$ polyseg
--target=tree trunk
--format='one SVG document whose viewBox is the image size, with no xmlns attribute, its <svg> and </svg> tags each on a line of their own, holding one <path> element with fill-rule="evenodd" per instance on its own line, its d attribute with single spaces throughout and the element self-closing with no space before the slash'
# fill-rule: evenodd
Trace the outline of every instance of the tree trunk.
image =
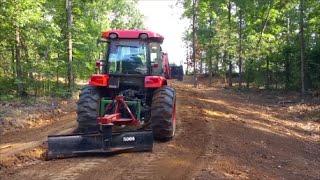
<svg viewBox="0 0 320 180">
<path fill-rule="evenodd" d="M 266 61 L 267 64 L 266 77 L 267 75 L 266 80 L 266 89 L 269 89 L 270 85 L 270 77 L 269 62 L 269 58 L 267 58 Z"/>
<path fill-rule="evenodd" d="M 60 86 L 59 85 L 59 65 L 60 55 L 58 52 L 57 61 L 56 74 L 56 87 Z"/>
<path fill-rule="evenodd" d="M 210 53 L 208 66 L 210 67 L 208 67 L 209 71 L 209 86 L 212 86 L 212 81 L 213 67 L 212 57 L 212 53 Z M 212 49 L 209 50 L 212 51 Z"/>
<path fill-rule="evenodd" d="M 215 70 L 214 68 L 214 73 L 219 74 L 219 54 L 216 55 L 216 60 L 214 64 Z"/>
<path fill-rule="evenodd" d="M 26 75 L 24 76 L 27 77 L 33 80 L 33 69 L 32 60 L 30 63 L 29 52 L 29 51 L 24 38 L 23 38 L 21 39 L 20 40 L 21 48 L 19 49 L 23 50 L 24 54 L 24 58 L 26 65 L 27 63 L 27 68 L 25 68 L 25 71 L 24 69 Z M 35 59 L 36 61 L 36 56 Z"/>
<path fill-rule="evenodd" d="M 286 79 L 285 86 L 285 90 L 288 90 L 289 89 L 290 77 L 290 53 L 287 49 L 285 59 L 285 75 Z M 290 31 L 290 20 L 291 19 L 287 18 L 287 45 L 288 47 L 290 43 L 289 39 Z"/>
<path fill-rule="evenodd" d="M 11 57 L 12 55 L 11 61 L 12 59 L 11 65 L 11 69 L 12 77 L 15 77 L 16 73 L 15 62 L 15 46 L 13 45 L 11 49 Z"/>
<path fill-rule="evenodd" d="M 267 26 L 268 20 L 269 22 L 270 12 L 271 11 L 273 4 L 273 0 L 270 0 L 269 2 L 269 6 L 267 11 L 267 15 L 264 21 L 260 34 L 259 38 L 257 42 L 256 48 L 258 49 L 260 47 L 260 43 L 261 43 L 264 32 Z"/>
<path fill-rule="evenodd" d="M 228 86 L 231 87 L 232 87 L 232 66 L 231 57 L 229 54 L 229 63 L 228 78 Z"/>
<path fill-rule="evenodd" d="M 228 5 L 228 19 L 229 25 L 228 40 L 229 48 L 231 48 L 231 1 L 229 0 Z M 228 86 L 231 87 L 232 87 L 232 65 L 231 56 L 229 52 L 228 54 L 228 64 L 229 68 L 228 73 Z"/>
<path fill-rule="evenodd" d="M 228 79 L 227 75 L 228 77 L 227 69 L 227 51 L 225 48 L 222 59 L 223 63 L 223 67 L 224 75 L 225 79 L 224 77 L 224 82 L 225 86 L 226 86 Z"/>
<path fill-rule="evenodd" d="M 290 70 L 290 61 L 289 56 L 291 56 L 287 53 L 286 57 L 285 68 L 285 76 L 286 80 L 285 85 L 285 90 L 288 90 L 289 89 L 290 79 L 290 73 L 291 75 Z"/>
<path fill-rule="evenodd" d="M 209 86 L 212 86 L 213 69 L 213 49 L 212 42 L 211 42 L 213 38 L 214 34 L 213 36 L 213 31 L 210 31 L 209 35 L 210 41 L 208 47 L 209 51 L 208 52 L 209 64 L 208 62 L 209 68 L 208 66 L 209 72 Z M 212 24 L 213 18 L 214 17 L 210 16 L 209 23 L 209 27 L 212 27 Z"/>
<path fill-rule="evenodd" d="M 200 57 L 200 65 L 199 69 L 201 70 L 199 70 L 201 75 L 203 72 L 203 59 L 204 58 Z"/>
<path fill-rule="evenodd" d="M 250 78 L 252 75 L 252 68 L 253 60 L 251 57 L 249 60 L 249 64 L 247 64 L 246 69 L 246 86 L 249 90 L 250 86 Z"/>
<path fill-rule="evenodd" d="M 242 9 L 240 9 L 239 14 L 239 88 L 243 87 L 242 86 L 242 17 L 243 19 L 242 14 Z"/>
<path fill-rule="evenodd" d="M 188 75 L 189 69 L 189 48 L 188 41 L 186 41 L 186 75 Z"/>
<path fill-rule="evenodd" d="M 192 27 L 193 31 L 192 35 L 192 39 L 193 43 L 192 41 L 193 51 L 193 56 L 192 54 L 193 58 L 194 72 L 193 72 L 194 74 L 193 75 L 194 87 L 197 87 L 197 82 L 196 67 L 196 54 L 195 39 L 195 30 L 196 14 L 195 10 L 196 6 L 196 0 L 193 0 L 193 16 Z"/>
<path fill-rule="evenodd" d="M 17 87 L 17 89 L 18 95 L 22 97 L 25 93 L 24 90 L 24 86 L 22 80 L 22 74 L 21 59 L 21 48 L 20 35 L 20 31 L 19 27 L 16 27 L 15 38 L 16 43 L 15 48 L 16 52 L 15 50 L 16 69 Z"/>
<path fill-rule="evenodd" d="M 275 83 L 275 88 L 277 91 L 278 87 L 278 80 L 279 74 L 278 76 L 279 73 L 278 68 L 279 70 L 278 65 L 278 61 L 275 62 L 276 68 L 276 72 L 274 76 L 271 77 L 274 77 Z M 274 74 L 273 72 L 272 74 Z"/>
<path fill-rule="evenodd" d="M 73 21 L 72 12 L 72 0 L 66 0 L 67 21 L 67 55 L 68 53 L 67 62 L 67 73 L 68 87 L 70 92 L 72 92 L 74 83 L 73 73 L 72 66 L 72 57 L 73 59 L 72 50 L 72 19 Z"/>
<path fill-rule="evenodd" d="M 301 74 L 301 95 L 303 96 L 305 93 L 305 83 L 304 79 L 305 75 L 304 69 L 305 70 L 304 63 L 305 65 L 305 49 L 304 32 L 304 0 L 300 0 L 300 24 L 299 22 L 300 30 L 300 58 L 301 68 L 300 66 Z"/>
</svg>

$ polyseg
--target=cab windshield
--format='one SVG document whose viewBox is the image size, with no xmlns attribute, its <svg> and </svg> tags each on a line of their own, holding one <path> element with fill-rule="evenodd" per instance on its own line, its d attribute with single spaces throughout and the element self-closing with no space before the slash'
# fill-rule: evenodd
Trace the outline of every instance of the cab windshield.
<svg viewBox="0 0 320 180">
<path fill-rule="evenodd" d="M 118 74 L 146 74 L 148 73 L 147 62 L 147 44 L 145 41 L 139 40 L 124 40 L 122 39 L 120 40 L 111 41 L 111 42 L 109 46 L 109 54 L 108 63 L 109 73 Z"/>
</svg>

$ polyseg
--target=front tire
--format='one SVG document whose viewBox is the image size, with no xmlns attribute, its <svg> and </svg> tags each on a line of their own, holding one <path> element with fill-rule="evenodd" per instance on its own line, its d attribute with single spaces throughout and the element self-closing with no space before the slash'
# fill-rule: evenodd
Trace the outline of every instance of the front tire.
<svg viewBox="0 0 320 180">
<path fill-rule="evenodd" d="M 176 107 L 175 109 L 176 94 L 174 89 L 170 87 L 166 86 L 156 90 L 154 93 L 152 101 L 151 110 L 151 125 L 153 132 L 154 139 L 162 141 L 167 141 L 169 140 L 174 136 L 175 132 L 175 113 Z"/>
<path fill-rule="evenodd" d="M 98 126 L 97 121 L 101 96 L 97 88 L 92 86 L 85 86 L 82 90 L 79 96 L 79 100 L 77 104 L 77 112 L 78 132 L 82 132 L 82 133 L 86 132 L 97 131 L 98 130 Z"/>
</svg>

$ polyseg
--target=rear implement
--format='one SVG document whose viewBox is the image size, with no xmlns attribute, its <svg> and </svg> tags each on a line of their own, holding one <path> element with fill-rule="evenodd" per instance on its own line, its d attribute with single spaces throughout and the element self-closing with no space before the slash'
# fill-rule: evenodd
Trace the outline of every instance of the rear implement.
<svg viewBox="0 0 320 180">
<path fill-rule="evenodd" d="M 47 159 L 50 160 L 50 159 L 63 158 L 88 155 L 110 155 L 116 153 L 127 152 L 148 151 L 152 151 L 153 145 L 153 136 L 152 131 L 139 131 L 112 133 L 112 126 L 108 125 L 103 125 L 105 126 L 101 126 L 101 131 L 96 133 L 81 134 L 63 135 L 56 135 L 48 137 L 48 150 Z"/>
<path fill-rule="evenodd" d="M 148 151 L 152 151 L 153 145 L 153 134 L 151 130 L 141 130 L 143 126 L 141 126 L 140 122 L 131 111 L 123 96 L 116 96 L 114 101 L 104 101 L 104 107 L 106 107 L 106 111 L 113 107 L 114 111 L 112 114 L 106 114 L 98 119 L 99 128 L 97 132 L 65 135 L 56 135 L 48 136 L 48 146 L 47 159 L 63 158 L 87 155 L 109 155 L 114 153 L 127 152 Z M 116 132 L 112 129 L 115 125 L 120 127 L 121 126 L 129 125 L 135 128 L 135 131 L 127 131 L 123 129 L 120 131 Z M 124 108 L 130 116 L 130 118 L 121 118 L 120 108 Z M 140 111 L 139 109 L 136 116 L 140 118 Z M 130 103 L 135 104 L 134 102 L 130 101 Z M 106 102 L 110 102 L 107 105 Z"/>
</svg>

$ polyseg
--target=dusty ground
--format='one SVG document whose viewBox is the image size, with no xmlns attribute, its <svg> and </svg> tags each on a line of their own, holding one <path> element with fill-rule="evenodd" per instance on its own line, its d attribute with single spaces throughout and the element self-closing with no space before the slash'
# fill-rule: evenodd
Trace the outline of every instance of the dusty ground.
<svg viewBox="0 0 320 180">
<path fill-rule="evenodd" d="M 48 161 L 43 161 L 41 155 L 46 147 L 42 144 L 48 134 L 70 132 L 75 126 L 75 114 L 67 115 L 49 125 L 36 128 L 27 129 L 21 133 L 8 133 L 1 137 L 0 146 L 1 166 L 0 175 L 1 179 L 320 179 L 320 135 L 319 112 L 320 106 L 315 102 L 303 104 L 296 102 L 294 98 L 269 94 L 265 95 L 259 92 L 239 92 L 218 87 L 209 88 L 201 86 L 197 90 L 187 83 L 175 82 L 173 84 L 177 91 L 178 109 L 177 120 L 178 120 L 176 137 L 168 143 L 155 143 L 153 153 L 140 153 L 122 154 L 109 157 L 87 157 Z"/>
<path fill-rule="evenodd" d="M 60 117 L 65 115 L 72 111 L 74 111 L 76 107 L 75 104 L 76 98 L 67 99 L 69 100 L 64 99 L 45 97 L 35 99 L 34 98 L 18 100 L 7 102 L 0 102 L 0 135 L 5 135 L 5 134 L 19 131 L 29 129 L 37 128 L 48 125 L 53 123 L 53 121 L 58 121 Z"/>
</svg>

